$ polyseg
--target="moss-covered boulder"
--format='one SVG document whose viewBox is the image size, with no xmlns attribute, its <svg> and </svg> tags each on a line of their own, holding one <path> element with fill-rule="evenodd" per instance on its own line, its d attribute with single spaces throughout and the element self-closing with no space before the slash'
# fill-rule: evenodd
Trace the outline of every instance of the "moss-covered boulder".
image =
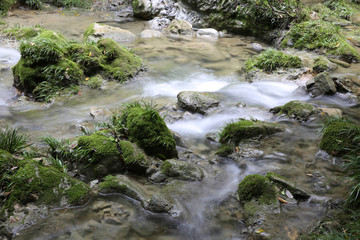
<svg viewBox="0 0 360 240">
<path fill-rule="evenodd" d="M 19 168 L 11 175 L 7 175 L 8 180 L 10 183 L 5 191 L 10 193 L 6 196 L 6 201 L 2 208 L 2 212 L 5 210 L 11 211 L 14 203 L 19 202 L 17 203 L 25 204 L 31 202 L 41 203 L 53 206 L 65 206 L 82 204 L 88 200 L 90 196 L 90 188 L 84 183 L 69 177 L 68 175 L 53 167 L 40 165 L 39 163 L 31 160 L 24 160 L 16 166 Z"/>
<path fill-rule="evenodd" d="M 348 119 L 340 117 L 330 117 L 325 123 L 323 129 L 323 135 L 320 144 L 320 149 L 321 149 L 335 156 L 343 156 L 350 153 L 350 151 L 356 151 L 351 154 L 360 154 L 359 146 L 360 144 L 360 127 L 350 122 Z"/>
<path fill-rule="evenodd" d="M 270 110 L 272 112 L 276 114 L 284 114 L 289 117 L 292 118 L 296 119 L 297 121 L 304 122 L 308 120 L 312 116 L 316 114 L 320 113 L 320 110 L 314 106 L 312 104 L 297 100 L 293 101 L 291 101 L 282 106 L 276 107 Z"/>
<path fill-rule="evenodd" d="M 360 61 L 360 53 L 347 40 L 339 28 L 332 24 L 332 23 L 321 20 L 314 21 L 308 21 L 299 23 L 292 26 L 287 34 L 281 44 L 284 47 L 290 46 L 294 47 L 298 49 L 306 49 L 310 50 L 321 49 L 326 51 L 326 55 L 337 57 L 345 61 L 349 62 L 356 61 Z"/>
<path fill-rule="evenodd" d="M 220 134 L 220 140 L 219 138 L 220 143 L 225 144 L 231 144 L 238 145 L 241 141 L 253 138 L 258 138 L 273 134 L 284 130 L 280 125 L 272 123 L 268 123 L 260 121 L 255 121 L 243 119 L 237 122 L 227 124 Z"/>
<path fill-rule="evenodd" d="M 79 137 L 78 142 L 78 148 L 87 153 L 87 157 L 82 160 L 79 167 L 81 172 L 87 176 L 91 178 L 96 178 L 103 177 L 109 174 L 122 172 L 125 166 L 120 152 L 117 144 L 111 132 L 107 130 L 103 130 L 95 133 L 89 136 L 83 136 Z"/>
<path fill-rule="evenodd" d="M 101 74 L 109 79 L 120 81 L 125 81 L 134 76 L 142 69 L 142 60 L 131 51 L 121 46 L 111 39 L 101 39 L 97 44 L 91 43 L 83 43 L 71 42 L 66 39 L 60 34 L 50 31 L 41 30 L 32 32 L 30 36 L 37 35 L 22 42 L 20 46 L 21 59 L 13 68 L 14 82 L 14 86 L 25 93 L 28 96 L 32 96 L 35 100 L 44 101 L 49 101 L 57 95 L 64 93 L 78 93 L 79 87 L 85 80 L 97 74 Z"/>
<path fill-rule="evenodd" d="M 219 98 L 216 94 L 212 93 L 203 92 L 187 91 L 181 91 L 177 96 L 178 102 L 177 102 L 179 106 L 183 108 L 192 112 L 196 112 L 201 114 L 205 114 L 209 109 L 219 106 L 220 102 L 219 103 Z"/>
<path fill-rule="evenodd" d="M 189 162 L 182 161 L 171 159 L 170 160 L 166 160 L 161 166 L 161 173 L 166 175 L 168 177 L 186 181 L 200 181 L 203 177 L 203 172 L 200 168 Z"/>
<path fill-rule="evenodd" d="M 161 159 L 168 159 L 177 157 L 176 143 L 171 133 L 167 127 L 164 121 L 156 110 L 150 107 L 141 106 L 140 104 L 134 104 L 127 107 L 124 111 L 122 115 L 122 121 L 124 125 L 128 130 L 129 140 L 135 143 L 144 150 L 146 154 L 157 157 Z"/>
<path fill-rule="evenodd" d="M 300 58 L 299 57 L 284 53 L 284 52 L 273 49 L 267 49 L 266 51 L 259 54 L 249 59 L 245 62 L 245 68 L 246 72 L 251 72 L 249 71 L 256 70 L 273 71 L 280 68 L 299 68 L 302 66 L 302 62 Z"/>
<path fill-rule="evenodd" d="M 313 71 L 319 73 L 327 71 L 332 71 L 337 69 L 337 65 L 333 63 L 325 57 L 319 56 L 314 59 L 313 67 Z"/>
<path fill-rule="evenodd" d="M 106 77 L 119 81 L 125 81 L 130 78 L 136 75 L 140 71 L 142 67 L 142 63 L 141 59 L 129 50 L 121 46 L 111 39 L 102 39 L 97 42 L 97 46 L 104 55 L 105 57 L 106 64 L 102 66 L 104 70 Z"/>
</svg>

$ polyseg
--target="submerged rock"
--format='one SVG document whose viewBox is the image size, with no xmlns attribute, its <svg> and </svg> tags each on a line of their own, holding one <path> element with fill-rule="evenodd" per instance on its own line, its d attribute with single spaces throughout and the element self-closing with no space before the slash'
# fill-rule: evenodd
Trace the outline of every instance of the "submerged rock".
<svg viewBox="0 0 360 240">
<path fill-rule="evenodd" d="M 316 97 L 321 96 L 325 94 L 332 94 L 336 93 L 336 86 L 333 80 L 332 80 L 330 76 L 327 72 L 324 72 L 317 75 L 312 79 L 306 82 L 306 87 L 312 97 Z"/>
<path fill-rule="evenodd" d="M 159 31 L 148 29 L 147 29 L 141 32 L 141 38 L 154 38 L 163 37 L 162 33 Z"/>
<path fill-rule="evenodd" d="M 218 31 L 212 28 L 208 28 L 204 29 L 198 29 L 198 31 L 196 33 L 196 37 L 201 39 L 210 40 L 216 40 L 218 39 L 220 35 Z"/>
<path fill-rule="evenodd" d="M 270 110 L 272 112 L 276 114 L 284 114 L 289 117 L 292 118 L 296 119 L 297 121 L 304 122 L 308 120 L 312 116 L 316 114 L 320 113 L 320 110 L 314 106 L 312 104 L 296 100 L 295 101 L 291 101 L 282 106 L 276 107 Z"/>
<path fill-rule="evenodd" d="M 182 161 L 171 159 L 167 160 L 162 164 L 161 169 L 161 173 L 164 174 L 168 177 L 169 177 L 181 180 L 190 181 L 200 181 L 203 177 L 203 172 L 200 168 L 189 162 Z"/>
<path fill-rule="evenodd" d="M 220 134 L 220 143 L 225 144 L 230 144 L 238 145 L 241 141 L 246 140 L 252 138 L 258 138 L 273 134 L 284 130 L 284 128 L 278 124 L 262 122 L 263 121 L 255 121 L 243 119 L 237 122 L 227 124 Z"/>
<path fill-rule="evenodd" d="M 216 94 L 212 93 L 199 92 L 189 91 L 182 91 L 184 92 L 180 92 L 177 96 L 178 101 L 178 105 L 183 108 L 190 111 L 199 113 L 204 114 L 210 109 L 216 107 L 218 107 L 220 103 Z"/>
<path fill-rule="evenodd" d="M 83 37 L 85 41 L 96 41 L 100 39 L 109 38 L 110 38 L 119 43 L 124 42 L 131 42 L 136 40 L 137 36 L 131 32 L 127 30 L 107 25 L 97 24 L 99 23 L 94 23 L 88 27 L 84 33 Z"/>
</svg>

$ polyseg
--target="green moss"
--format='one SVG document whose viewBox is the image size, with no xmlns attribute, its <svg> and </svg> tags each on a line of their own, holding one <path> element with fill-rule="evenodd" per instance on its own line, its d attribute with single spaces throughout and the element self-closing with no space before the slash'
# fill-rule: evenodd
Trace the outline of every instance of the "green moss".
<svg viewBox="0 0 360 240">
<path fill-rule="evenodd" d="M 58 61 L 62 58 L 65 52 L 65 47 L 67 46 L 67 42 L 65 38 L 61 35 L 57 33 L 50 31 L 44 31 L 37 36 L 28 40 L 21 42 L 20 48 L 21 56 L 24 58 L 25 62 L 28 66 L 32 66 L 42 64 L 56 63 Z"/>
<path fill-rule="evenodd" d="M 144 155 L 141 151 L 140 149 L 136 149 L 136 147 L 131 142 L 127 141 L 120 141 L 119 144 L 125 164 L 133 164 L 140 163 L 146 161 L 147 161 Z"/>
<path fill-rule="evenodd" d="M 329 16 L 336 16 L 336 17 L 344 19 L 349 20 L 352 14 L 358 11 L 360 9 L 355 5 L 357 4 L 352 4 L 347 0 L 329 0 L 324 2 L 324 6 L 325 6 L 331 11 L 331 15 Z M 327 17 L 323 15 L 322 17 Z"/>
<path fill-rule="evenodd" d="M 7 13 L 16 2 L 16 0 L 2 0 L 0 3 L 0 14 L 2 15 L 6 15 Z"/>
<path fill-rule="evenodd" d="M 40 33 L 46 30 L 40 27 L 21 27 L 17 25 L 17 26 L 14 27 L 9 29 L 5 29 L 1 32 L 8 38 L 14 38 L 18 40 L 27 40 L 31 38 L 35 37 Z"/>
<path fill-rule="evenodd" d="M 91 77 L 85 82 L 85 86 L 86 85 L 93 89 L 100 89 L 103 84 L 103 77 L 102 79 L 101 75 L 96 75 Z"/>
<path fill-rule="evenodd" d="M 295 48 L 300 49 L 307 49 L 311 50 L 318 49 L 322 49 L 326 50 L 326 55 L 338 56 L 344 60 L 349 61 L 360 61 L 360 53 L 349 43 L 347 41 L 341 32 L 340 29 L 331 23 L 320 20 L 315 21 L 309 21 L 300 23 L 292 26 L 282 43 L 282 46 L 286 47 L 286 45 L 289 40 L 293 43 Z"/>
<path fill-rule="evenodd" d="M 294 118 L 300 121 L 307 121 L 310 117 L 312 115 L 319 112 L 319 110 L 315 107 L 312 104 L 296 100 L 287 103 L 283 106 L 278 109 L 279 113 L 287 115 L 289 117 Z"/>
<path fill-rule="evenodd" d="M 321 149 L 333 155 L 338 156 L 343 156 L 357 149 L 358 153 L 356 154 L 360 154 L 359 144 L 360 134 L 360 127 L 356 125 L 351 123 L 347 120 L 343 118 L 331 118 L 330 121 L 326 122 L 323 131 L 323 135 L 320 144 L 320 149 Z"/>
<path fill-rule="evenodd" d="M 319 56 L 321 57 L 317 57 L 314 59 L 314 63 L 313 70 L 317 72 L 318 73 L 320 73 L 326 71 L 329 67 L 329 62 L 326 58 Z"/>
<path fill-rule="evenodd" d="M 116 177 L 112 175 L 109 175 L 104 178 L 104 181 L 99 184 L 99 189 L 102 190 L 110 191 L 114 191 L 122 193 L 127 191 L 128 190 L 128 186 L 124 184 L 119 183 L 119 182 Z"/>
<path fill-rule="evenodd" d="M 95 45 L 91 44 L 84 44 L 72 43 L 67 49 L 67 54 L 71 60 L 78 64 L 83 70 L 86 75 L 91 75 L 97 72 L 101 69 L 101 64 L 103 60 L 103 56 L 101 52 Z"/>
<path fill-rule="evenodd" d="M 71 84 L 78 85 L 81 81 L 84 75 L 83 72 L 77 64 L 70 60 L 66 59 L 63 59 L 55 65 L 50 65 L 43 68 L 42 73 L 46 80 L 53 83 L 57 86 L 61 86 L 65 87 L 71 85 Z"/>
<path fill-rule="evenodd" d="M 170 172 L 171 167 L 172 169 L 172 164 L 170 162 L 166 161 L 161 165 L 161 172 L 164 174 L 169 174 Z"/>
<path fill-rule="evenodd" d="M 120 159 L 120 153 L 117 147 L 117 145 L 113 138 L 111 134 L 108 130 L 104 130 L 97 132 L 89 136 L 83 136 L 79 137 L 78 142 L 78 147 L 90 151 L 91 163 L 96 163 L 106 158 L 110 158 L 117 157 Z"/>
<path fill-rule="evenodd" d="M 259 201 L 260 204 L 271 204 L 275 202 L 276 202 L 276 193 L 275 188 L 267 178 L 263 176 L 256 174 L 252 174 L 254 175 L 249 175 L 245 177 L 238 187 L 238 194 L 240 202 L 244 204 L 254 199 Z"/>
<path fill-rule="evenodd" d="M 299 57 L 290 55 L 274 49 L 267 49 L 266 51 L 249 59 L 245 62 L 245 70 L 248 72 L 254 69 L 258 69 L 266 71 L 271 71 L 275 70 L 279 68 L 298 68 L 302 66 L 302 63 L 300 58 Z"/>
<path fill-rule="evenodd" d="M 105 75 L 110 78 L 116 80 L 120 81 L 124 81 L 133 76 L 137 74 L 137 72 L 141 69 L 142 63 L 141 59 L 133 53 L 127 49 L 121 46 L 112 39 L 102 39 L 97 42 L 98 47 L 104 55 L 107 64 L 102 65 L 105 71 Z"/>
<path fill-rule="evenodd" d="M 129 140 L 136 143 L 149 155 L 158 157 L 164 159 L 177 157 L 177 153 L 175 141 L 165 123 L 158 113 L 155 109 L 147 108 L 137 105 L 129 106 L 124 112 L 122 116 L 122 120 L 125 126 L 128 130 Z"/>
<path fill-rule="evenodd" d="M 18 169 L 11 177 L 11 183 L 6 190 L 10 192 L 10 193 L 4 207 L 10 210 L 15 202 L 17 202 L 24 204 L 31 202 L 35 202 L 55 205 L 59 204 L 65 196 L 69 203 L 74 204 L 78 204 L 89 197 L 90 188 L 85 184 L 69 177 L 65 174 L 53 167 L 44 166 L 40 165 L 36 162 L 30 160 Z"/>
<path fill-rule="evenodd" d="M 220 140 L 219 138 L 220 143 L 226 144 L 231 143 L 237 145 L 243 140 L 256 137 L 260 137 L 272 134 L 284 130 L 275 124 L 262 122 L 260 121 L 241 120 L 237 122 L 227 124 L 220 134 Z"/>
<path fill-rule="evenodd" d="M 224 144 L 222 145 L 221 145 L 220 149 L 216 151 L 216 153 L 215 154 L 221 157 L 225 157 L 229 155 L 234 151 L 233 147 L 232 147 L 228 145 Z"/>
<path fill-rule="evenodd" d="M 14 77 L 14 86 L 18 88 L 26 93 L 30 93 L 34 90 L 38 83 L 39 83 L 45 80 L 44 76 L 41 73 L 41 67 L 30 67 L 26 65 L 26 62 L 23 57 L 19 60 L 19 61 L 12 69 Z"/>
</svg>

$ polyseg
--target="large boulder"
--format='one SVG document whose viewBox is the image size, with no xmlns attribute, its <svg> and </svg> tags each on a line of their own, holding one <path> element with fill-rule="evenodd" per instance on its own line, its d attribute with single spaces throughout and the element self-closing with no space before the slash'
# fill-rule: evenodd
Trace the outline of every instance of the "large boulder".
<svg viewBox="0 0 360 240">
<path fill-rule="evenodd" d="M 187 21 L 185 20 L 181 20 L 176 19 L 172 20 L 168 27 L 164 28 L 162 31 L 164 34 L 170 37 L 178 38 L 181 37 L 192 38 L 193 36 L 193 32 L 192 25 Z"/>
<path fill-rule="evenodd" d="M 212 108 L 217 107 L 218 107 L 220 103 L 216 94 L 212 93 L 203 92 L 187 91 L 181 91 L 177 96 L 178 101 L 178 105 L 183 108 L 192 112 L 198 112 L 196 113 L 206 114 L 207 111 Z"/>
<path fill-rule="evenodd" d="M 276 114 L 284 114 L 289 117 L 292 118 L 296 119 L 297 121 L 304 122 L 308 120 L 312 116 L 316 114 L 320 113 L 320 110 L 311 104 L 297 100 L 293 101 L 291 101 L 282 106 L 276 107 L 270 110 L 272 112 Z"/>
<path fill-rule="evenodd" d="M 321 96 L 327 94 L 332 94 L 336 93 L 336 86 L 334 82 L 330 76 L 327 72 L 322 72 L 306 82 L 306 87 L 312 97 L 316 97 Z"/>
<path fill-rule="evenodd" d="M 131 32 L 127 30 L 107 25 L 97 24 L 99 23 L 92 23 L 86 30 L 83 37 L 85 41 L 96 41 L 100 39 L 109 38 L 110 38 L 119 43 L 126 42 L 131 42 L 136 40 L 137 36 Z"/>
</svg>

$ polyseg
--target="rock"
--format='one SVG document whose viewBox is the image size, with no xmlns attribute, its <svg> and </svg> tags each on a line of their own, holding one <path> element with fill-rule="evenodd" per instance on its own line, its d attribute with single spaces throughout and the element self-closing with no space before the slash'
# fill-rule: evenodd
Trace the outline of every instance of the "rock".
<svg viewBox="0 0 360 240">
<path fill-rule="evenodd" d="M 161 18 L 157 17 L 148 22 L 149 28 L 153 30 L 160 30 L 160 31 L 165 28 L 169 26 L 171 21 L 170 20 L 166 18 Z"/>
<path fill-rule="evenodd" d="M 291 101 L 282 106 L 276 107 L 270 110 L 272 112 L 276 114 L 284 114 L 291 118 L 293 118 L 300 122 L 306 122 L 312 116 L 316 114 L 320 113 L 320 110 L 313 106 L 312 104 L 304 102 L 297 100 L 293 101 Z"/>
<path fill-rule="evenodd" d="M 167 176 L 160 171 L 155 172 L 154 175 L 153 173 L 149 179 L 154 182 L 157 183 L 164 182 L 166 180 Z"/>
<path fill-rule="evenodd" d="M 340 66 L 345 68 L 349 68 L 350 66 L 350 64 L 344 61 L 338 60 L 340 59 L 329 58 L 329 59 L 331 62 L 336 64 Z"/>
<path fill-rule="evenodd" d="M 91 25 L 90 25 L 84 33 L 84 40 L 87 41 L 96 41 L 100 39 L 110 38 L 119 43 L 126 42 L 131 42 L 136 40 L 137 36 L 131 32 L 120 28 L 114 27 L 108 25 L 104 25 L 96 23 L 95 23 Z"/>
<path fill-rule="evenodd" d="M 153 195 L 146 209 L 156 213 L 168 213 L 173 207 L 173 205 L 166 199 L 161 196 L 157 195 Z"/>
<path fill-rule="evenodd" d="M 203 177 L 203 172 L 200 168 L 189 162 L 182 161 L 171 159 L 169 159 L 164 162 L 161 167 L 161 173 L 165 174 L 168 177 L 176 178 L 177 179 L 187 181 L 200 181 Z"/>
<path fill-rule="evenodd" d="M 166 36 L 178 38 L 181 37 L 192 38 L 193 33 L 192 26 L 190 23 L 185 20 L 181 20 L 175 19 L 173 20 L 172 20 L 169 26 L 163 29 L 163 31 L 162 31 Z"/>
<path fill-rule="evenodd" d="M 177 95 L 178 103 L 179 106 L 190 111 L 199 113 L 204 114 L 206 114 L 209 109 L 216 107 L 218 107 L 220 103 L 217 96 L 213 93 L 200 92 L 188 91 L 182 91 Z"/>
<path fill-rule="evenodd" d="M 342 111 L 340 110 L 342 109 L 334 108 L 330 108 L 320 107 L 322 108 L 318 108 L 321 112 L 322 114 L 326 114 L 328 116 L 333 116 L 342 117 L 343 115 Z"/>
<path fill-rule="evenodd" d="M 86 176 L 91 179 L 104 177 L 109 174 L 122 172 L 125 166 L 122 160 L 122 157 L 117 147 L 117 143 L 111 140 L 113 137 L 109 130 L 102 130 L 95 133 L 89 136 L 83 136 L 79 137 L 77 147 L 82 149 L 83 151 L 87 151 L 87 157 L 82 159 L 80 162 L 76 163 L 78 168 L 80 172 Z"/>
<path fill-rule="evenodd" d="M 196 34 L 197 38 L 205 39 L 210 40 L 217 40 L 219 37 L 220 36 L 218 31 L 212 28 L 208 28 L 204 29 L 198 29 L 197 33 Z"/>
<path fill-rule="evenodd" d="M 339 92 L 345 92 L 343 93 L 349 92 L 353 92 L 353 86 L 354 84 L 352 80 L 347 78 L 348 77 L 343 77 L 345 78 L 336 79 L 335 81 L 337 88 Z"/>
<path fill-rule="evenodd" d="M 174 131 L 172 131 L 170 130 L 175 141 L 177 146 L 184 148 L 189 148 L 189 147 L 185 139 L 178 133 Z"/>
<path fill-rule="evenodd" d="M 337 64 L 332 63 L 330 60 L 324 57 L 321 56 L 314 59 L 313 71 L 320 73 L 326 71 L 333 71 L 337 69 Z"/>
<path fill-rule="evenodd" d="M 163 36 L 161 32 L 155 30 L 147 29 L 141 32 L 141 38 L 156 38 L 161 37 Z"/>
<path fill-rule="evenodd" d="M 303 190 L 295 186 L 296 185 L 283 177 L 279 175 L 269 172 L 266 176 L 269 180 L 276 184 L 280 189 L 284 189 L 290 191 L 293 196 L 296 200 L 306 200 L 310 198 L 310 194 L 307 193 Z"/>
<path fill-rule="evenodd" d="M 329 74 L 326 72 L 324 72 L 317 75 L 312 79 L 306 82 L 306 87 L 308 92 L 310 92 L 311 97 L 315 97 L 324 95 L 325 94 L 334 94 L 336 91 L 336 86 L 334 82 L 331 78 Z"/>
<path fill-rule="evenodd" d="M 107 110 L 102 108 L 96 107 L 91 107 L 89 111 L 90 115 L 94 118 L 100 117 L 98 116 L 106 117 L 110 115 L 110 111 Z"/>
<path fill-rule="evenodd" d="M 142 19 L 149 20 L 157 16 L 164 7 L 163 1 L 157 0 L 135 0 L 137 1 L 132 1 L 132 4 L 134 15 L 135 16 Z"/>
<path fill-rule="evenodd" d="M 257 43 L 252 43 L 251 46 L 252 46 L 252 50 L 254 50 L 256 52 L 260 52 L 264 51 L 264 49 L 261 44 Z"/>
<path fill-rule="evenodd" d="M 220 134 L 220 143 L 225 144 L 232 144 L 236 146 L 243 140 L 247 140 L 253 138 L 259 138 L 273 134 L 279 132 L 284 131 L 284 128 L 280 125 L 272 123 L 268 123 L 260 121 L 254 120 L 256 121 L 241 119 L 240 121 L 232 123 L 227 124 Z"/>
<path fill-rule="evenodd" d="M 142 149 L 141 149 L 135 144 L 128 141 L 119 141 L 118 145 L 121 151 L 121 155 L 122 155 L 125 165 L 128 170 L 136 172 L 142 174 L 146 174 L 147 170 L 150 166 L 151 165 L 151 161 L 146 155 Z"/>
</svg>

